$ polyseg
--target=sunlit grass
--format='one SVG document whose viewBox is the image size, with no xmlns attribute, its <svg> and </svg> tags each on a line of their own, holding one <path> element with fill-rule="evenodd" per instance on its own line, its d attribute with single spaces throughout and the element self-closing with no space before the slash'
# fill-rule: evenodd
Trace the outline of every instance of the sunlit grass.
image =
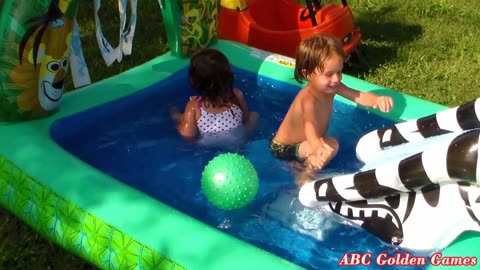
<svg viewBox="0 0 480 270">
<path fill-rule="evenodd" d="M 358 72 L 354 74 L 368 81 L 444 105 L 455 106 L 477 98 L 480 94 L 479 88 L 480 84 L 480 53 L 480 6 L 480 2 L 473 0 L 458 1 L 440 0 L 416 1 L 394 0 L 368 0 L 366 1 L 350 1 L 351 7 L 355 16 L 356 22 L 361 28 L 363 39 L 362 51 L 368 59 L 369 67 L 368 71 L 364 73 Z"/>
</svg>

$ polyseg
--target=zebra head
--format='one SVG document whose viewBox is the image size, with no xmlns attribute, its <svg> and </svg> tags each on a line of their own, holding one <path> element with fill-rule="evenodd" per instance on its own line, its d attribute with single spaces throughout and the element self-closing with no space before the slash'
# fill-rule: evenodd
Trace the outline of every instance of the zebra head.
<svg viewBox="0 0 480 270">
<path fill-rule="evenodd" d="M 465 231 L 480 231 L 480 185 L 465 183 L 444 183 L 439 185 L 433 185 L 414 192 L 406 192 L 380 199 L 346 202 L 330 202 L 323 208 L 338 215 L 351 222 L 358 225 L 370 233 L 387 243 L 414 250 L 431 250 L 443 248 Z"/>
</svg>

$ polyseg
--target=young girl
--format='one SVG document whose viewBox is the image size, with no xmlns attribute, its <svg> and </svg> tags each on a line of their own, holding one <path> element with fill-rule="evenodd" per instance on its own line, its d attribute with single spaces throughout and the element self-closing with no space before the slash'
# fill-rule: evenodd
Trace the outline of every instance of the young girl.
<svg viewBox="0 0 480 270">
<path fill-rule="evenodd" d="M 376 95 L 372 93 L 358 91 L 350 88 L 341 83 L 344 58 L 344 53 L 342 45 L 336 38 L 324 35 L 315 35 L 301 42 L 296 53 L 296 62 L 294 74 L 295 79 L 300 83 L 306 79 L 307 83 L 296 96 L 289 109 L 276 134 L 270 142 L 270 148 L 274 156 L 280 159 L 305 161 L 309 168 L 315 170 L 320 170 L 336 155 L 339 145 L 335 138 L 325 136 L 331 117 L 334 97 L 338 94 L 361 105 L 376 108 L 383 112 L 389 112 L 393 105 L 392 97 Z"/>
<path fill-rule="evenodd" d="M 184 113 L 172 112 L 172 117 L 177 123 L 177 128 L 180 135 L 186 138 L 193 138 L 199 135 L 226 133 L 244 124 L 247 129 L 251 129 L 259 115 L 249 111 L 241 90 L 233 87 L 234 79 L 234 75 L 231 69 L 231 65 L 225 55 L 219 51 L 214 49 L 201 49 L 191 58 L 189 70 L 189 80 L 194 89 L 198 92 L 199 96 L 191 97 L 185 108 Z"/>
</svg>

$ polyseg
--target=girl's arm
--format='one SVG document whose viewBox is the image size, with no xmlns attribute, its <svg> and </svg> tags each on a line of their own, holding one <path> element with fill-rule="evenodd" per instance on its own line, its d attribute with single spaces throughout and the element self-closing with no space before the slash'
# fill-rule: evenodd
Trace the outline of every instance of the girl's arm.
<svg viewBox="0 0 480 270">
<path fill-rule="evenodd" d="M 368 107 L 378 108 L 381 112 L 386 112 L 390 111 L 393 106 L 393 101 L 391 97 L 387 96 L 379 96 L 373 93 L 369 92 L 364 92 L 353 89 L 341 83 L 338 89 L 337 93 L 342 96 L 350 100 L 363 106 Z"/>
<path fill-rule="evenodd" d="M 256 112 L 250 112 L 247 105 L 244 97 L 243 94 L 240 89 L 234 87 L 233 91 L 239 103 L 241 109 L 243 113 L 243 119 L 242 121 L 246 128 L 247 132 L 251 132 L 254 128 L 258 120 L 259 116 L 260 115 Z"/>
<path fill-rule="evenodd" d="M 240 89 L 234 87 L 233 92 L 237 99 L 239 103 L 241 109 L 243 113 L 243 123 L 247 123 L 250 117 L 250 112 L 247 105 L 242 92 Z"/>
<path fill-rule="evenodd" d="M 197 118 L 198 112 L 198 104 L 196 100 L 190 100 L 187 104 L 184 112 L 178 121 L 177 129 L 180 135 L 185 138 L 194 138 L 197 134 L 198 130 L 196 120 L 197 122 L 198 116 Z"/>
</svg>

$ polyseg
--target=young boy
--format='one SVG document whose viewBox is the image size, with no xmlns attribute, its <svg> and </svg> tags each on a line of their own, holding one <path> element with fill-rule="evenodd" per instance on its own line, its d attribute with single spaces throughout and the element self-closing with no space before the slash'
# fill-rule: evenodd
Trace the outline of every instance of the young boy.
<svg viewBox="0 0 480 270">
<path fill-rule="evenodd" d="M 381 96 L 371 93 L 358 91 L 350 88 L 341 83 L 343 66 L 345 57 L 342 45 L 336 38 L 325 35 L 315 35 L 301 42 L 296 53 L 296 64 L 294 74 L 295 79 L 301 84 L 305 79 L 307 83 L 296 96 L 277 132 L 270 143 L 270 149 L 275 157 L 286 160 L 295 160 L 305 162 L 308 169 L 320 170 L 336 155 L 339 145 L 336 139 L 331 137 L 325 137 L 332 111 L 333 101 L 336 93 L 361 105 L 376 108 L 383 112 L 389 112 L 393 105 L 392 97 Z"/>
</svg>

